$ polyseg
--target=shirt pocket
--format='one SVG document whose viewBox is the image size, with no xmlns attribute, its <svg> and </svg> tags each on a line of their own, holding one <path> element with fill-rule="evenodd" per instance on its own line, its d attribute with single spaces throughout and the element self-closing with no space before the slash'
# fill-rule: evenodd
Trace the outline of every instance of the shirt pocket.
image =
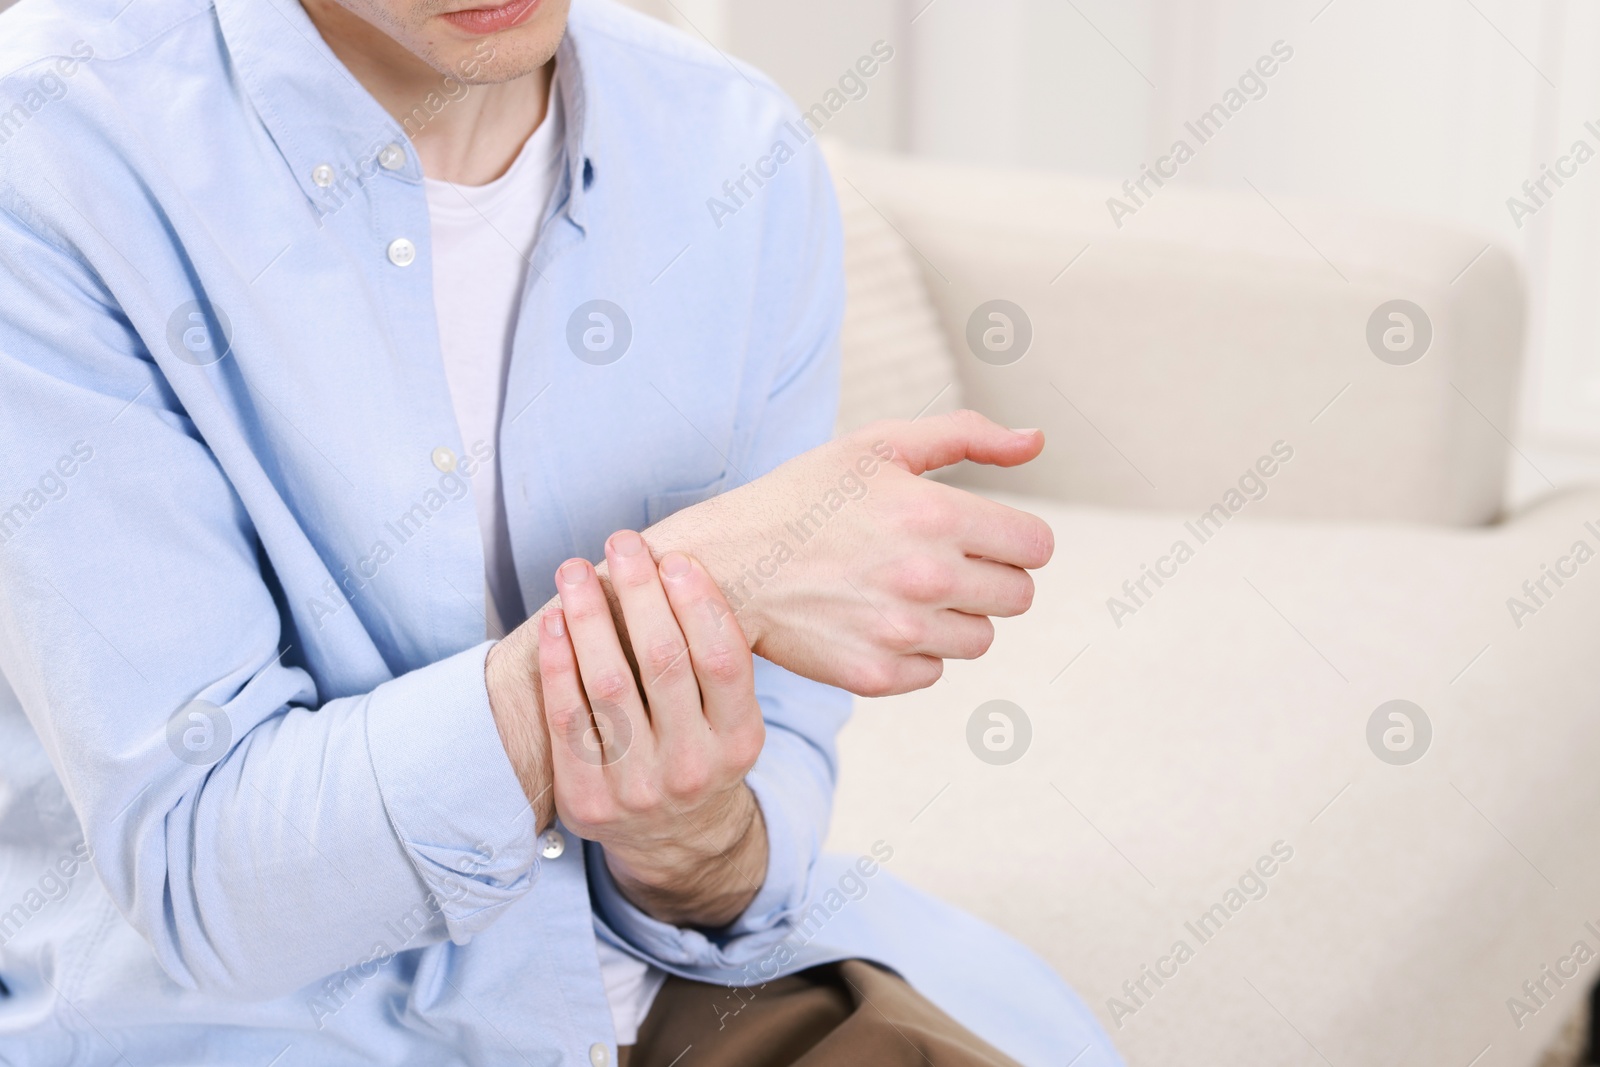
<svg viewBox="0 0 1600 1067">
<path fill-rule="evenodd" d="M 674 513 L 705 501 L 721 493 L 726 488 L 727 476 L 725 471 L 703 486 L 670 490 L 650 495 L 645 499 L 646 527 L 651 526 Z"/>
</svg>

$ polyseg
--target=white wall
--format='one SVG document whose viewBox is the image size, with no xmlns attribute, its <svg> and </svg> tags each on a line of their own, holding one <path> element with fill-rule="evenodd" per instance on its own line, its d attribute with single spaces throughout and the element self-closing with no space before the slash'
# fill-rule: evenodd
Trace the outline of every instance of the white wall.
<svg viewBox="0 0 1600 1067">
<path fill-rule="evenodd" d="M 897 47 L 897 65 L 838 129 L 852 143 L 979 163 L 1047 168 L 1104 177 L 1108 193 L 1168 146 L 1186 121 L 1208 106 L 1278 39 L 1296 52 L 1253 103 L 1183 171 L 1180 182 L 1239 188 L 1246 177 L 1270 195 L 1324 197 L 1447 220 L 1514 248 L 1525 265 L 1532 305 L 1528 369 L 1520 425 L 1506 428 L 1551 479 L 1600 474 L 1600 161 L 1590 163 L 1519 230 L 1505 201 L 1582 136 L 1600 151 L 1600 134 L 1584 131 L 1585 119 L 1600 121 L 1600 9 L 1592 0 L 1136 0 L 829 0 L 807 6 L 771 0 L 693 0 L 696 18 L 720 46 L 771 72 L 802 104 L 816 97 L 853 52 L 881 36 Z M 1545 482 L 1534 470 L 1518 463 L 1518 495 Z M 639 0 L 665 9 L 689 12 L 692 0 Z"/>
<path fill-rule="evenodd" d="M 802 5 L 755 0 L 623 0 L 630 5 L 679 26 L 748 61 L 772 76 L 803 109 L 818 101 L 856 61 L 881 39 L 895 49 L 895 57 L 871 80 L 866 98 L 854 102 L 829 123 L 829 135 L 866 147 L 905 149 L 909 119 L 906 88 L 910 83 L 909 0 L 816 0 Z"/>
</svg>

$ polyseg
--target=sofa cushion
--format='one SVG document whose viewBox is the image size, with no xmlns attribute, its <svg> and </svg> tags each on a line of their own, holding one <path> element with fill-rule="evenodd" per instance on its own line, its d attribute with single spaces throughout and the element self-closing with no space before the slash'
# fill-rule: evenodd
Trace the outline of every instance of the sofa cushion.
<svg viewBox="0 0 1600 1067">
<path fill-rule="evenodd" d="M 1524 298 L 1511 257 L 1480 235 L 1412 219 L 1394 219 L 1335 205 L 1294 201 L 1271 190 L 1197 191 L 1171 184 L 1116 226 L 1107 209 L 1112 183 L 855 153 L 837 167 L 910 241 L 957 360 L 968 404 L 1012 426 L 1043 426 L 1051 439 L 1043 459 L 1016 471 L 966 470 L 970 484 L 1114 506 L 1185 510 L 1209 505 L 1256 455 L 1280 439 L 1300 449 L 1304 478 L 1260 507 L 1275 515 L 1470 524 L 1492 519 L 1501 508 L 1521 347 Z M 984 338 L 984 305 L 999 298 L 1019 306 L 1031 327 L 1031 345 L 1013 362 L 978 358 L 967 337 Z M 1382 310 L 1395 299 L 1420 306 L 1432 333 L 1424 350 L 1422 319 L 1412 314 L 1409 350 L 1405 323 Z"/>
<path fill-rule="evenodd" d="M 1600 556 L 1576 562 L 1574 544 L 1600 552 L 1600 492 L 1557 499 L 1507 525 L 1476 530 L 1235 520 L 1200 542 L 1183 515 L 1120 513 L 1010 497 L 1052 523 L 1058 547 L 1028 616 L 998 622 L 998 640 L 984 659 L 948 664 L 943 680 L 928 691 L 861 703 L 841 739 L 842 774 L 830 847 L 857 852 L 880 838 L 896 849 L 890 870 L 1003 928 L 1043 954 L 1096 1010 L 1132 1066 L 1341 1063 L 1468 1064 L 1492 1043 L 1487 1063 L 1530 1066 L 1600 973 L 1600 958 L 1574 961 L 1576 942 L 1600 954 L 1600 664 Z M 1004 749 L 1004 722 L 973 714 L 995 699 L 1015 703 L 1031 722 L 1031 742 L 1017 762 L 997 765 L 983 738 Z M 1418 750 L 1420 723 L 1412 714 L 1410 750 L 1401 723 L 1383 714 L 1369 743 L 1373 715 L 1391 700 L 1412 701 L 1431 722 L 1431 739 L 1415 763 L 1390 762 Z M 1523 982 L 1544 982 L 1547 993 L 1529 997 Z M 1168 572 L 1161 585 L 1144 576 L 1146 566 Z M 1570 574 L 1558 587 L 1544 566 Z M 1540 972 L 1568 972 L 1560 987 Z M 1144 968 L 1167 971 L 1159 986 Z"/>
<path fill-rule="evenodd" d="M 848 180 L 853 152 L 836 142 L 825 146 L 841 211 L 845 243 L 845 269 L 848 291 L 842 334 L 841 400 L 837 428 L 842 434 L 879 418 L 909 418 L 955 410 L 961 406 L 962 388 L 955 363 L 925 287 L 916 254 L 873 205 Z"/>
</svg>

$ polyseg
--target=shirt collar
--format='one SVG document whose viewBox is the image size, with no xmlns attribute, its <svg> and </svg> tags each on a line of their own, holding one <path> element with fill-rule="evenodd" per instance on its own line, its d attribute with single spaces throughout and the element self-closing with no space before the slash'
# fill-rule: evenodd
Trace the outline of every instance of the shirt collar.
<svg viewBox="0 0 1600 1067">
<path fill-rule="evenodd" d="M 316 205 L 336 205 L 351 194 L 351 187 L 382 173 L 420 186 L 421 166 L 404 130 L 338 60 L 297 0 L 215 0 L 219 25 L 245 91 L 304 193 Z M 556 75 L 564 103 L 566 214 L 581 228 L 585 223 L 585 193 L 593 181 L 591 109 L 581 36 L 570 24 L 560 45 Z M 399 146 L 404 157 L 383 151 L 391 145 Z"/>
<path fill-rule="evenodd" d="M 586 229 L 586 195 L 594 176 L 593 152 L 597 139 L 593 124 L 590 94 L 594 80 L 585 67 L 586 52 L 582 30 L 574 26 L 569 17 L 568 29 L 558 49 L 556 77 L 560 84 L 560 95 L 564 109 L 564 158 L 566 166 L 565 182 L 568 191 L 565 215 L 581 229 Z"/>
<path fill-rule="evenodd" d="M 315 205 L 350 194 L 349 181 L 365 181 L 381 168 L 377 155 L 389 144 L 401 144 L 406 159 L 394 175 L 420 182 L 420 167 L 400 128 L 330 50 L 297 0 L 214 0 L 221 31 L 246 92 L 299 185 Z"/>
</svg>

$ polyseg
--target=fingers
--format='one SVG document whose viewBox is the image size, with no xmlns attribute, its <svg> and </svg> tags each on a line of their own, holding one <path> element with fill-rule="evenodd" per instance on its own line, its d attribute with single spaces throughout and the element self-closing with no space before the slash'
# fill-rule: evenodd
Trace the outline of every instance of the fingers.
<svg viewBox="0 0 1600 1067">
<path fill-rule="evenodd" d="M 919 653 L 944 659 L 975 659 L 985 654 L 993 643 L 995 632 L 992 621 L 984 615 L 973 615 L 951 609 L 939 613 L 929 628 L 929 632 L 918 649 Z"/>
<path fill-rule="evenodd" d="M 620 603 L 648 708 L 650 723 L 663 743 L 676 731 L 707 728 L 701 709 L 701 697 L 685 637 L 669 602 L 655 562 L 638 532 L 618 531 L 605 544 L 612 587 Z"/>
<path fill-rule="evenodd" d="M 936 656 L 913 654 L 896 656 L 891 658 L 862 656 L 845 658 L 844 670 L 852 680 L 848 690 L 858 695 L 868 697 L 882 697 L 916 691 L 932 685 L 942 676 L 944 661 Z"/>
<path fill-rule="evenodd" d="M 940 659 L 974 659 L 984 654 L 993 642 L 994 624 L 984 615 L 967 613 L 933 605 L 911 607 L 899 606 L 879 612 L 881 624 L 875 637 L 876 643 L 887 649 L 893 649 L 899 658 L 918 655 Z"/>
<path fill-rule="evenodd" d="M 553 776 L 562 803 L 602 797 L 606 789 L 602 765 L 605 755 L 600 733 L 596 728 L 583 690 L 575 653 L 568 637 L 562 610 L 554 609 L 544 612 L 539 625 L 539 671 L 544 714 L 550 735 Z"/>
<path fill-rule="evenodd" d="M 670 605 L 688 643 L 694 674 L 698 681 L 705 717 L 719 733 L 747 730 L 760 724 L 759 709 L 753 697 L 754 687 L 753 662 L 747 640 L 720 589 L 697 561 L 674 551 L 661 559 L 660 572 Z"/>
<path fill-rule="evenodd" d="M 984 558 L 964 557 L 948 563 L 928 561 L 906 561 L 897 576 L 905 596 L 914 602 L 937 608 L 946 608 L 970 615 L 1001 617 L 1014 617 L 1025 613 L 1032 605 L 1035 588 L 1032 576 L 1023 569 Z"/>
<path fill-rule="evenodd" d="M 955 495 L 953 506 L 958 510 L 960 520 L 955 527 L 958 545 L 965 554 L 990 559 L 1017 567 L 1035 569 L 1044 566 L 1054 553 L 1053 530 L 1039 517 L 962 490 L 929 481 L 928 485 Z"/>
<path fill-rule="evenodd" d="M 617 635 L 615 624 L 601 584 L 589 561 L 574 558 L 563 564 L 557 572 L 557 587 L 568 636 L 576 656 L 577 671 L 594 720 L 607 750 L 604 765 L 610 767 L 632 746 L 650 746 L 653 735 L 632 672 Z"/>
<path fill-rule="evenodd" d="M 1037 457 L 1044 445 L 1044 435 L 1038 430 L 1016 431 L 1003 427 L 975 411 L 959 410 L 952 413 L 896 424 L 878 431 L 895 450 L 895 462 L 916 475 L 965 460 L 1007 467 L 1019 465 Z"/>
</svg>

